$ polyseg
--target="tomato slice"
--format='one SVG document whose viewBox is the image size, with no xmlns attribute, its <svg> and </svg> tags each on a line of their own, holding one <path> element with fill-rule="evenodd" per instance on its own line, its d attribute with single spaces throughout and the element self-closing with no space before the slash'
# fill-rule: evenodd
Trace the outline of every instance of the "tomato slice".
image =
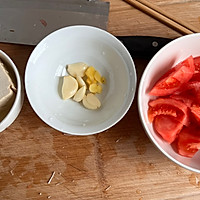
<svg viewBox="0 0 200 200">
<path fill-rule="evenodd" d="M 191 89 L 195 90 L 195 92 L 200 90 L 200 81 L 189 81 L 188 83 L 183 86 L 185 86 L 185 90 L 190 90 Z"/>
<path fill-rule="evenodd" d="M 191 90 L 188 90 L 184 91 L 179 94 L 174 94 L 170 95 L 170 98 L 172 98 L 180 101 L 184 103 L 187 107 L 191 107 L 192 105 L 196 100 L 196 98 L 193 91 Z"/>
<path fill-rule="evenodd" d="M 193 104 L 190 108 L 192 114 L 197 123 L 200 125 L 200 105 L 196 104 Z"/>
<path fill-rule="evenodd" d="M 164 140 L 171 144 L 176 138 L 178 134 L 181 130 L 183 128 L 183 124 L 177 121 L 174 117 L 165 115 L 158 115 L 160 116 L 156 116 L 154 121 L 153 124 L 155 130 L 161 135 Z"/>
<path fill-rule="evenodd" d="M 200 82 L 200 72 L 198 73 L 194 73 L 194 74 L 190 80 L 191 81 L 196 81 Z"/>
<path fill-rule="evenodd" d="M 196 56 L 198 57 L 194 57 L 194 63 L 195 69 L 195 73 L 200 73 L 200 56 Z"/>
<path fill-rule="evenodd" d="M 179 134 L 177 139 L 177 143 L 178 153 L 183 156 L 189 157 L 193 157 L 196 152 L 200 149 L 200 128 L 193 125 L 192 126 L 183 128 Z"/>
<path fill-rule="evenodd" d="M 158 96 L 164 96 L 169 95 L 173 93 L 179 89 L 183 84 L 187 82 L 191 79 L 193 75 L 195 70 L 194 61 L 192 56 L 191 56 L 179 63 L 173 68 L 163 75 L 154 86 L 150 92 L 149 94 L 151 95 Z"/>
<path fill-rule="evenodd" d="M 148 117 L 150 122 L 152 122 L 157 115 L 166 115 L 174 117 L 177 121 L 184 125 L 188 125 L 188 107 L 182 102 L 175 99 L 169 98 L 159 98 L 149 102 Z"/>
<path fill-rule="evenodd" d="M 180 89 L 175 92 L 174 95 L 170 95 L 170 97 L 177 99 L 182 97 L 183 102 L 188 106 L 188 102 L 195 103 L 200 103 L 200 81 L 190 81 L 184 84 L 183 85 Z"/>
<path fill-rule="evenodd" d="M 192 90 L 195 100 L 194 101 L 198 103 L 200 103 L 200 81 L 189 81 L 187 84 L 186 89 L 191 90 Z"/>
</svg>

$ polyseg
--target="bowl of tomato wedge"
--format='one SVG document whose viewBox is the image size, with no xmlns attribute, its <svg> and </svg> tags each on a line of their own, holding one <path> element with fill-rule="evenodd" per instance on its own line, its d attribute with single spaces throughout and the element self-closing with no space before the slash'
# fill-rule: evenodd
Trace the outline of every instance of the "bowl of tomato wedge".
<svg viewBox="0 0 200 200">
<path fill-rule="evenodd" d="M 150 61 L 145 69 L 140 81 L 138 92 L 138 107 L 141 121 L 146 132 L 150 139 L 158 148 L 166 156 L 177 164 L 189 170 L 200 173 L 200 33 L 196 33 L 178 38 L 169 43 L 157 52 L 155 56 Z"/>
</svg>

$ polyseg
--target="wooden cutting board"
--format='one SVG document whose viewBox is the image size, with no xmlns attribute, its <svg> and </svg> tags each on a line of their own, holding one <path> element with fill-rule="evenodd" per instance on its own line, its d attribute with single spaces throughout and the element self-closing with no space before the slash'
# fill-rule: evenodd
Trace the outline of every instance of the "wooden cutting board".
<svg viewBox="0 0 200 200">
<path fill-rule="evenodd" d="M 76 200 L 159 200 L 198 200 L 200 196 L 200 175 L 181 168 L 165 157 L 150 141 L 146 135 L 140 122 L 137 107 L 137 95 L 127 115 L 121 121 L 109 130 L 99 134 L 87 137 L 69 136 L 65 136 L 61 133 L 49 127 L 39 119 L 30 106 L 26 97 L 21 113 L 15 122 L 6 130 L 0 134 L 0 199 L 5 200 L 33 199 Z M 178 33 L 158 22 L 136 9 L 134 9 L 121 0 L 110 0 L 110 11 L 108 27 L 109 32 L 115 35 L 148 35 L 173 38 L 180 36 Z M 199 26 L 199 16 L 200 2 L 194 1 L 151 0 L 151 1 L 180 18 L 183 18 L 195 26 Z M 14 60 L 23 78 L 26 63 L 29 56 L 33 49 L 33 46 L 4 44 L 0 42 L 0 48 L 6 52 Z M 138 82 L 148 61 L 148 60 L 139 59 L 134 61 L 136 65 L 138 77 Z M 48 182 L 53 172 L 56 172 L 49 185 Z"/>
</svg>

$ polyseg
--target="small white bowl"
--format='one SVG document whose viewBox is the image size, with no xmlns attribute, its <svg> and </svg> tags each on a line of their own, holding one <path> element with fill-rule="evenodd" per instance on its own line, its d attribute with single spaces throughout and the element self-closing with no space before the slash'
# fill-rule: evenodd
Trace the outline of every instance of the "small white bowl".
<svg viewBox="0 0 200 200">
<path fill-rule="evenodd" d="M 19 114 L 21 110 L 23 103 L 24 98 L 24 94 L 22 82 L 17 68 L 14 63 L 8 55 L 4 52 L 0 50 L 0 59 L 6 64 L 8 72 L 14 77 L 12 77 L 16 83 L 16 87 L 17 91 L 15 99 L 13 104 L 10 110 L 6 116 L 0 123 L 0 132 L 4 131 L 4 130 L 12 124 Z"/>
<path fill-rule="evenodd" d="M 138 107 L 141 120 L 143 124 L 145 130 L 147 134 L 153 143 L 157 146 L 160 151 L 170 159 L 179 165 L 183 167 L 192 171 L 200 173 L 200 152 L 196 153 L 193 158 L 189 158 L 181 156 L 173 150 L 172 146 L 159 137 L 154 131 L 152 125 L 148 120 L 147 112 L 148 108 L 148 103 L 151 97 L 147 94 L 159 78 L 167 71 L 168 71 L 171 66 L 173 66 L 186 58 L 191 55 L 195 57 L 196 56 L 200 56 L 200 33 L 196 33 L 198 34 L 193 34 L 185 36 L 179 38 L 174 40 L 162 48 L 151 60 L 148 64 L 144 72 L 140 81 L 138 93 Z"/>
<path fill-rule="evenodd" d="M 109 128 L 118 122 L 126 113 L 131 105 L 134 97 L 136 86 L 136 73 L 133 61 L 129 53 L 122 43 L 112 35 L 105 31 L 91 26 L 71 26 L 55 31 L 42 40 L 36 47 L 32 53 L 28 61 L 25 73 L 25 85 L 28 98 L 32 107 L 39 117 L 50 126 L 62 132 L 77 135 L 88 135 L 101 132 Z M 60 77 L 67 64 L 75 63 L 76 62 L 84 62 L 95 67 L 106 79 L 106 84 L 103 85 L 103 92 L 99 95 L 102 105 L 100 109 L 96 110 L 89 110 L 85 108 L 79 103 L 72 100 L 62 100 L 59 94 L 59 83 Z"/>
</svg>

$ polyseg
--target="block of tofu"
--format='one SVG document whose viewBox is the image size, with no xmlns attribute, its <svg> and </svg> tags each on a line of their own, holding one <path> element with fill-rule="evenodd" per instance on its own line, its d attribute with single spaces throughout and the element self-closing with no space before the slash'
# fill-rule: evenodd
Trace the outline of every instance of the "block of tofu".
<svg viewBox="0 0 200 200">
<path fill-rule="evenodd" d="M 6 67 L 2 61 L 0 59 L 0 123 L 8 113 L 12 106 L 12 105 L 14 102 L 16 90 L 16 87 L 15 87 L 13 82 L 9 75 L 8 70 L 7 72 Z"/>
</svg>

